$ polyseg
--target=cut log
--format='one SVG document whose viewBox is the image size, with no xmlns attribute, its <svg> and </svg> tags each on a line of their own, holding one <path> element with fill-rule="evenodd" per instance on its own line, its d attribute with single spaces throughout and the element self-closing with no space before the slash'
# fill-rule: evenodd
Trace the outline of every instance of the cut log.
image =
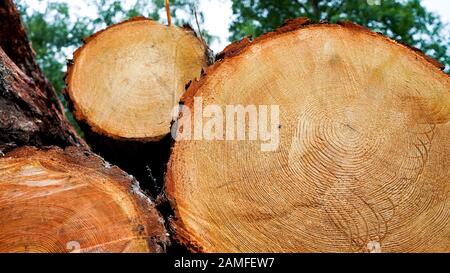
<svg viewBox="0 0 450 273">
<path fill-rule="evenodd" d="M 169 136 L 173 108 L 178 105 L 179 99 L 189 81 L 199 76 L 208 62 L 208 50 L 203 41 L 199 39 L 189 27 L 165 26 L 143 17 L 138 17 L 110 27 L 86 39 L 85 45 L 74 53 L 74 58 L 66 77 L 68 98 L 72 101 L 75 118 L 80 122 L 88 142 L 94 150 L 109 161 L 119 166 L 129 173 L 134 175 L 155 194 L 159 190 L 153 184 L 153 177 L 159 185 L 163 179 L 163 167 L 167 163 L 171 140 Z"/>
<path fill-rule="evenodd" d="M 54 145 L 65 147 L 71 145 L 86 146 L 83 140 L 79 138 L 60 110 L 59 105 L 54 103 L 52 99 L 48 97 L 46 93 L 36 85 L 34 81 L 20 70 L 9 58 L 0 47 L 0 153 L 4 153 L 18 146 L 29 145 L 37 146 Z"/>
<path fill-rule="evenodd" d="M 222 59 L 206 71 L 200 81 L 192 83 L 182 100 L 186 108 L 176 125 L 179 132 L 168 166 L 166 194 L 175 211 L 175 218 L 171 225 L 179 240 L 195 251 L 220 252 L 450 252 L 450 212 L 450 79 L 434 61 L 415 50 L 353 24 L 310 24 L 306 19 L 296 19 L 274 32 L 264 35 L 252 42 L 247 39 L 230 46 L 220 55 Z M 221 120 L 214 124 L 225 129 L 208 140 L 212 120 L 225 111 L 227 105 L 256 106 L 258 118 L 264 120 L 255 127 L 250 126 L 250 113 L 244 118 L 245 140 L 225 140 L 232 133 Z M 207 107 L 215 104 L 213 114 L 205 118 L 196 139 L 189 138 L 189 131 L 194 132 L 195 112 L 200 104 L 207 113 Z M 256 141 L 248 137 L 258 129 Z M 261 146 L 272 140 L 274 147 Z M 260 134 L 266 127 L 270 134 Z M 266 115 L 261 105 L 268 106 Z"/>
<path fill-rule="evenodd" d="M 142 17 L 138 17 L 110 27 L 86 39 L 86 44 L 74 53 L 73 64 L 69 68 L 66 80 L 68 85 L 67 91 L 73 103 L 76 118 L 89 124 L 95 132 L 117 139 L 150 141 L 159 140 L 170 132 L 170 124 L 172 120 L 171 111 L 178 103 L 186 84 L 191 80 L 200 76 L 202 69 L 206 66 L 207 60 L 205 44 L 197 38 L 191 29 L 165 26 Z"/>
<path fill-rule="evenodd" d="M 56 148 L 41 150 L 31 147 L 23 147 L 8 153 L 5 157 L 0 159 L 0 246 L 0 252 L 164 252 L 168 241 L 162 219 L 149 198 L 142 194 L 136 181 L 121 170 L 108 164 L 92 153 L 73 147 L 63 150 Z"/>
</svg>

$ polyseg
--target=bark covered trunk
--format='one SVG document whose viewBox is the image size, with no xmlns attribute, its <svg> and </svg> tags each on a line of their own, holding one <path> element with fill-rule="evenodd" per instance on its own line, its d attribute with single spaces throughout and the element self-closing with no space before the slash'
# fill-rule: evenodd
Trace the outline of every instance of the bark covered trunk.
<svg viewBox="0 0 450 273">
<path fill-rule="evenodd" d="M 84 142 L 76 133 L 64 115 L 61 105 L 51 85 L 42 73 L 35 60 L 34 53 L 29 42 L 18 11 L 11 0 L 0 1 L 0 122 L 0 151 L 4 153 L 17 146 L 28 145 L 42 146 L 47 145 L 57 145 L 63 147 L 70 145 L 87 146 Z"/>
<path fill-rule="evenodd" d="M 3 154 L 16 147 L 27 145 L 32 145 L 40 147 L 48 145 L 57 145 L 63 147 L 71 145 L 85 146 L 84 141 L 77 136 L 76 133 L 60 110 L 58 104 L 53 103 L 46 93 L 37 86 L 34 81 L 18 68 L 9 58 L 0 47 L 0 150 Z"/>
<path fill-rule="evenodd" d="M 38 87 L 38 88 L 42 90 L 50 101 L 54 104 L 56 109 L 60 112 L 62 112 L 62 108 L 58 99 L 52 86 L 43 74 L 35 59 L 35 55 L 27 35 L 19 13 L 12 0 L 5 0 L 0 2 L 0 46 L 8 56 L 27 76 L 31 78 Z"/>
</svg>

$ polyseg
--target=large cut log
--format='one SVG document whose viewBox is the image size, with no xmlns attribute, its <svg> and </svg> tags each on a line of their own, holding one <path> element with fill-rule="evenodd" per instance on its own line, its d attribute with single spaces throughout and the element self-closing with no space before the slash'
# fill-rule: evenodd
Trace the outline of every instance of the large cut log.
<svg viewBox="0 0 450 273">
<path fill-rule="evenodd" d="M 7 154 L 4 158 L 0 158 L 0 241 L 0 252 L 164 252 L 168 242 L 163 222 L 152 201 L 141 192 L 136 180 L 119 169 L 108 164 L 95 155 L 79 148 L 71 147 L 65 149 L 55 148 L 40 150 L 30 147 L 22 147 Z"/>
<path fill-rule="evenodd" d="M 167 196 L 174 209 L 175 217 L 171 225 L 179 240 L 195 251 L 216 252 L 381 252 L 450 252 L 450 240 L 450 78 L 429 58 L 415 50 L 353 24 L 309 24 L 308 20 L 298 19 L 251 42 L 247 39 L 230 46 L 221 54 L 222 60 L 207 70 L 199 82 L 193 82 L 183 97 L 184 107 L 176 124 L 178 133 L 167 171 Z M 238 128 L 238 117 L 225 118 L 226 105 L 248 107 L 246 117 L 240 120 L 245 134 L 242 140 L 231 140 L 235 132 L 228 123 Z M 255 125 L 250 120 L 259 120 Z M 203 127 L 201 112 L 203 106 Z"/>
<path fill-rule="evenodd" d="M 85 146 L 84 141 L 78 137 L 74 130 L 60 110 L 59 106 L 52 101 L 43 90 L 38 87 L 33 80 L 20 70 L 9 58 L 0 47 L 0 152 L 5 153 L 15 147 L 26 145 L 42 146 L 49 145 L 57 145 L 63 147 L 71 145 Z"/>
<path fill-rule="evenodd" d="M 162 162 L 167 162 L 170 143 L 169 131 L 172 120 L 172 109 L 177 106 L 181 95 L 189 81 L 200 76 L 202 69 L 206 66 L 208 58 L 208 50 L 204 42 L 196 36 L 192 29 L 173 26 L 165 26 L 143 17 L 137 17 L 130 20 L 114 25 L 87 38 L 84 45 L 74 53 L 74 58 L 66 77 L 68 96 L 73 105 L 74 115 L 86 132 L 86 139 L 93 149 L 109 161 L 120 166 L 128 172 L 137 176 L 141 182 L 149 180 L 150 177 L 162 179 Z"/>
</svg>

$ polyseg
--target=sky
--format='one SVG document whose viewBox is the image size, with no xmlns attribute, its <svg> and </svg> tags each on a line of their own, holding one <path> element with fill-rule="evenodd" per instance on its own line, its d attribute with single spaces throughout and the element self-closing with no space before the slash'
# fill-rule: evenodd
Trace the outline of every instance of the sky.
<svg viewBox="0 0 450 273">
<path fill-rule="evenodd" d="M 218 37 L 218 39 L 214 40 L 210 46 L 216 53 L 221 51 L 228 43 L 228 38 L 230 35 L 228 27 L 232 19 L 231 0 L 200 0 L 199 10 L 203 12 L 205 17 L 204 23 L 201 27 L 208 31 L 210 34 Z M 422 0 L 423 5 L 429 10 L 434 12 L 440 15 L 443 22 L 450 24 L 450 0 Z M 78 12 L 84 15 L 93 16 L 95 15 L 95 10 L 88 8 L 84 1 L 56 0 L 51 0 L 53 1 L 68 2 Z M 45 4 L 50 0 L 21 0 L 26 2 L 32 9 L 41 9 L 45 8 Z M 134 1 L 123 1 L 128 4 Z"/>
</svg>

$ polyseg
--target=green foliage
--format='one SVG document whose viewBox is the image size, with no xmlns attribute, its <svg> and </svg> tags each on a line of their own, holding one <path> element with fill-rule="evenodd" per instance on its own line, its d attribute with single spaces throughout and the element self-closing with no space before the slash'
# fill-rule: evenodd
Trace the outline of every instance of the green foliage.
<svg viewBox="0 0 450 273">
<path fill-rule="evenodd" d="M 308 17 L 316 21 L 325 20 L 333 22 L 349 20 L 370 28 L 375 31 L 381 32 L 390 37 L 416 47 L 446 65 L 446 71 L 450 73 L 450 59 L 448 49 L 450 42 L 450 33 L 449 26 L 443 24 L 438 16 L 426 10 L 421 4 L 420 0 L 369 0 L 365 1 L 357 0 L 282 0 L 275 1 L 269 0 L 232 0 L 234 19 L 230 27 L 233 40 L 241 39 L 245 36 L 251 36 L 256 37 L 279 26 L 287 19 L 301 17 Z"/>
</svg>

